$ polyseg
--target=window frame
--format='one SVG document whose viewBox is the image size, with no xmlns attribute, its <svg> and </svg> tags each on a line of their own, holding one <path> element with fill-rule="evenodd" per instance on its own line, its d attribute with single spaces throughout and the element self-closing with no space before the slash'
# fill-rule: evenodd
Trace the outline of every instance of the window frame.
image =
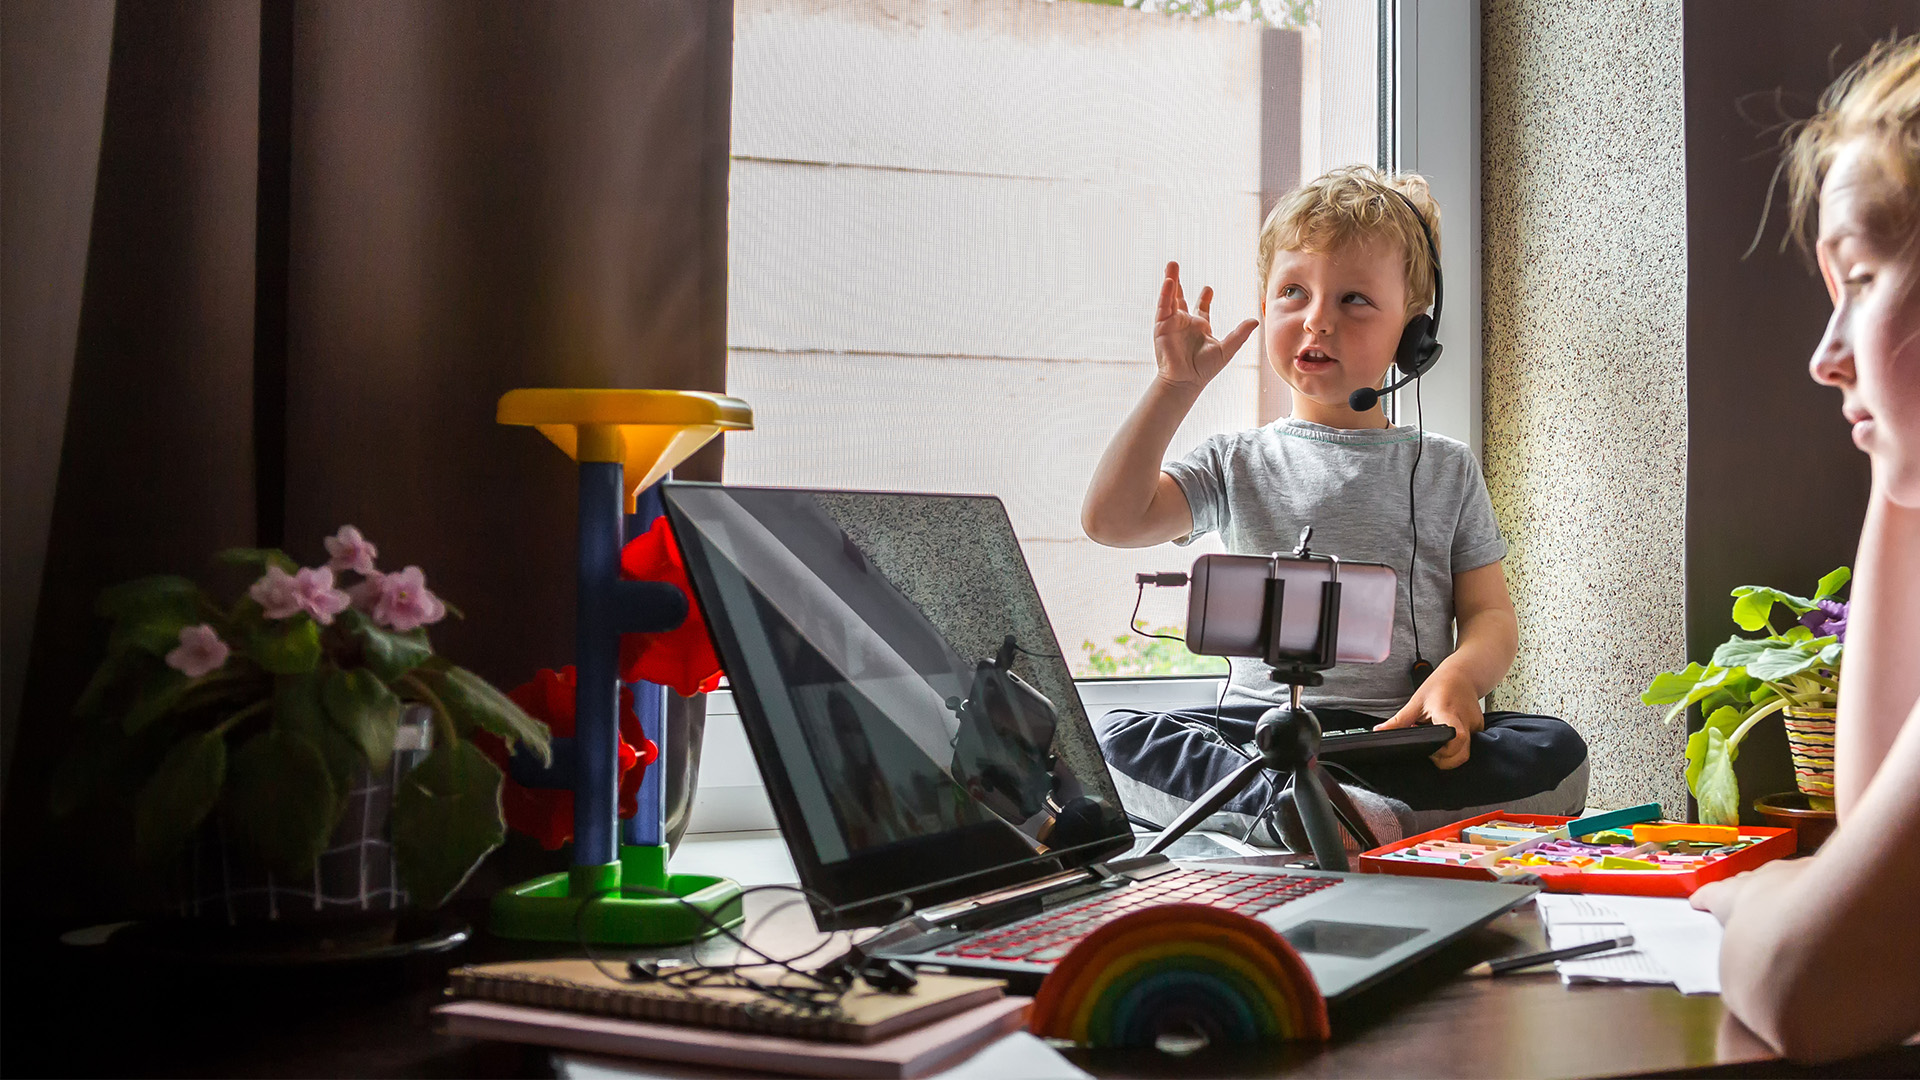
<svg viewBox="0 0 1920 1080">
<path fill-rule="evenodd" d="M 1383 64 L 1381 144 L 1387 169 L 1422 173 L 1444 209 L 1442 267 L 1449 289 L 1439 334 L 1447 353 L 1421 382 L 1425 428 L 1467 443 L 1477 457 L 1482 454 L 1482 335 L 1480 165 L 1480 20 L 1478 4 L 1469 0 L 1379 0 Z M 771 830 L 777 827 L 729 689 L 707 694 L 707 723 L 689 835 Z M 1148 678 L 1089 678 L 1075 681 L 1090 718 L 1121 707 L 1169 710 L 1214 707 L 1224 680 L 1218 676 L 1164 676 Z M 1416 414 L 1413 396 L 1401 390 L 1390 397 L 1396 422 L 1411 422 Z"/>
</svg>

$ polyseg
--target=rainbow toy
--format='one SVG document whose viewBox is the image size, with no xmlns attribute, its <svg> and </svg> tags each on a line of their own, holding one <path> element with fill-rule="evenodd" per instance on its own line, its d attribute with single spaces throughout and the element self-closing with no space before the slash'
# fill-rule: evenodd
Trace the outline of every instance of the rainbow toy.
<svg viewBox="0 0 1920 1080">
<path fill-rule="evenodd" d="M 1145 908 L 1100 927 L 1073 948 L 1045 980 L 1031 1008 L 1029 1026 L 1032 1033 L 1092 1047 L 1147 1047 L 1168 1035 L 1200 1035 L 1213 1045 L 1328 1039 L 1330 1032 L 1325 1000 L 1301 956 L 1275 930 L 1251 917 L 1204 905 L 1179 903 Z"/>
</svg>

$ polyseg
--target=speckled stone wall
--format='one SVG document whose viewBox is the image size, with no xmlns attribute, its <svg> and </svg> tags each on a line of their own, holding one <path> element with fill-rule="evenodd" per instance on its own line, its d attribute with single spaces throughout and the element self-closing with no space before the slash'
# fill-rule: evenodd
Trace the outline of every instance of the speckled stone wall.
<svg viewBox="0 0 1920 1080">
<path fill-rule="evenodd" d="M 1684 813 L 1683 729 L 1663 727 L 1659 711 L 1639 704 L 1638 695 L 1655 672 L 1685 664 L 1683 565 L 1686 451 L 1686 235 L 1681 0 L 1487 0 L 1482 7 L 1482 161 L 1484 309 L 1485 471 L 1497 516 L 1512 545 L 1505 567 L 1522 628 L 1519 660 L 1494 695 L 1493 707 L 1558 714 L 1574 724 L 1590 744 L 1590 805 L 1605 807 L 1655 800 Z"/>
</svg>

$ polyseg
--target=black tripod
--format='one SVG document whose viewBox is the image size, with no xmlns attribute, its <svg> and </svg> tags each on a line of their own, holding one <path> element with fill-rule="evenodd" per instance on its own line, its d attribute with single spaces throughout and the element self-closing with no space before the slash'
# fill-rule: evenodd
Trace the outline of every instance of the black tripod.
<svg viewBox="0 0 1920 1080">
<path fill-rule="evenodd" d="M 1150 855 L 1163 851 L 1201 821 L 1213 814 L 1269 769 L 1291 780 L 1294 799 L 1317 865 L 1324 870 L 1345 871 L 1349 868 L 1340 832 L 1343 824 L 1367 850 L 1378 843 L 1345 793 L 1317 761 L 1322 731 L 1315 713 L 1300 704 L 1301 687 L 1322 684 L 1321 671 L 1334 666 L 1337 651 L 1340 603 L 1339 560 L 1333 556 L 1315 555 L 1306 547 L 1311 530 L 1307 529 L 1293 558 L 1328 560 L 1332 568 L 1330 580 L 1322 584 L 1317 639 L 1313 648 L 1303 653 L 1283 653 L 1279 646 L 1281 615 L 1285 599 L 1285 584 L 1276 571 L 1268 578 L 1265 605 L 1264 658 L 1271 668 L 1274 681 L 1290 685 L 1289 704 L 1268 710 L 1257 722 L 1253 739 L 1259 753 L 1199 797 L 1152 841 L 1142 854 Z"/>
</svg>

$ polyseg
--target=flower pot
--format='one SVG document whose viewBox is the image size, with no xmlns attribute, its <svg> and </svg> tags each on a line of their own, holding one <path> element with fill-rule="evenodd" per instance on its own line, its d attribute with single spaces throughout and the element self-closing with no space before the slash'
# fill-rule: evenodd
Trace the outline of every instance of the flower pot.
<svg viewBox="0 0 1920 1080">
<path fill-rule="evenodd" d="M 1805 796 L 1831 799 L 1833 793 L 1833 778 L 1835 727 L 1835 709 L 1787 707 L 1784 711 L 1783 721 L 1787 734 L 1797 788 Z"/>
<path fill-rule="evenodd" d="M 1835 828 L 1836 816 L 1829 799 L 1808 796 L 1799 792 L 1784 792 L 1757 798 L 1752 806 L 1769 827 L 1792 828 L 1796 833 L 1798 855 L 1810 855 L 1822 845 Z"/>
<path fill-rule="evenodd" d="M 173 913 L 182 918 L 232 926 L 260 922 L 364 924 L 364 935 L 378 936 L 393 923 L 393 914 L 409 906 L 407 894 L 400 885 L 389 831 L 389 814 L 399 779 L 425 758 L 431 746 L 431 713 L 418 705 L 408 711 L 399 728 L 395 752 L 389 767 L 376 776 L 364 765 L 356 772 L 341 819 L 312 872 L 293 878 L 273 870 L 228 839 L 223 817 L 217 813 L 200 829 L 178 869 Z"/>
</svg>

